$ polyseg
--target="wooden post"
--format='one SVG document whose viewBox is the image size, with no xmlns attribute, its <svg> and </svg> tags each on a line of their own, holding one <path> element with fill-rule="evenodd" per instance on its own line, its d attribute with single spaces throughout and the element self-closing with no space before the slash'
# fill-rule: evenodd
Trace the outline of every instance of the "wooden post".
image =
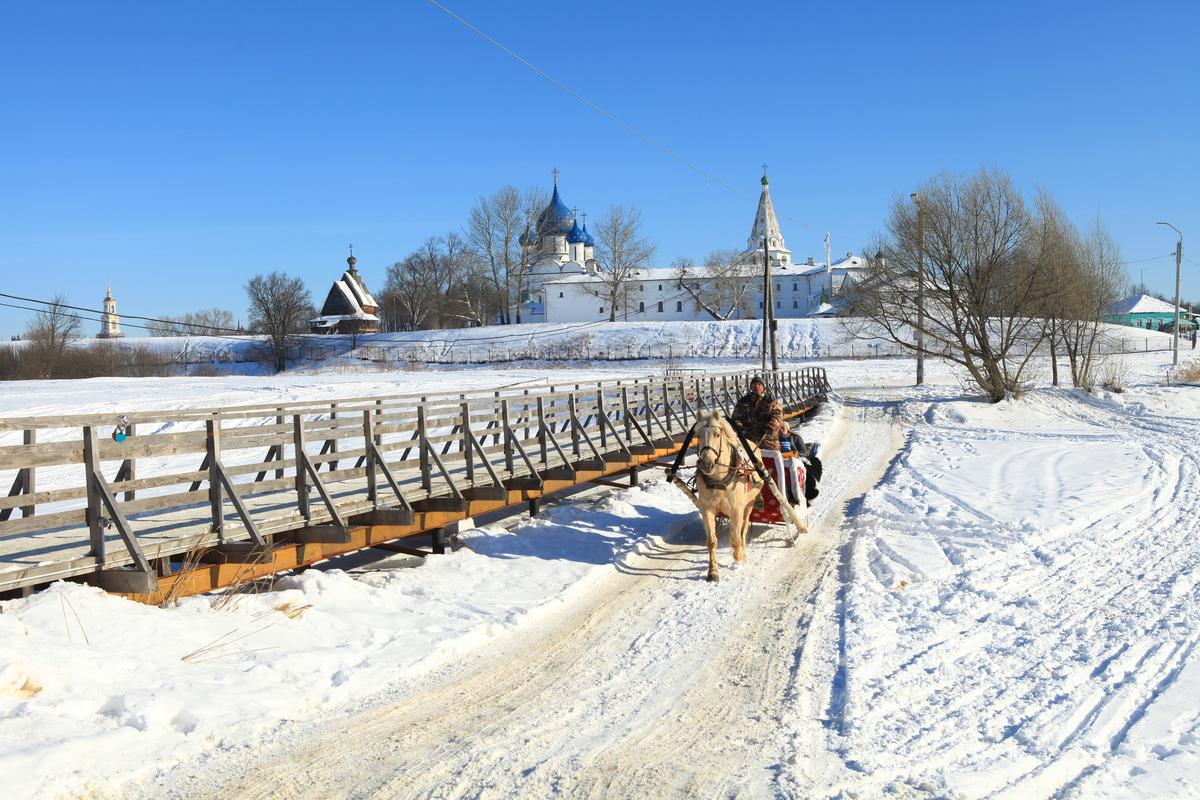
<svg viewBox="0 0 1200 800">
<path fill-rule="evenodd" d="M 223 498 L 219 464 L 220 452 L 220 418 L 215 416 L 206 421 L 206 448 L 209 466 L 208 470 L 209 498 L 212 521 L 212 532 L 217 533 L 219 542 L 224 542 L 223 521 Z"/>
<path fill-rule="evenodd" d="M 577 422 L 577 404 L 575 392 L 571 392 L 568 396 L 568 410 L 571 420 L 571 437 L 572 453 L 577 460 L 581 458 L 580 439 Z"/>
<path fill-rule="evenodd" d="M 331 411 L 330 418 L 333 430 L 332 435 L 330 452 L 335 455 L 339 450 L 339 438 L 337 434 L 338 406 L 337 401 L 331 404 Z M 336 459 L 329 464 L 329 471 L 336 471 L 339 462 Z"/>
<path fill-rule="evenodd" d="M 544 403 L 543 399 L 540 395 L 536 400 L 536 410 L 538 422 L 538 438 L 541 462 L 543 466 L 548 466 L 547 436 Z"/>
<path fill-rule="evenodd" d="M 281 426 L 285 424 L 284 409 L 282 408 L 277 408 L 276 425 Z M 284 469 L 278 467 L 275 471 L 275 477 L 277 480 L 284 478 Z M 281 442 L 279 446 L 279 461 L 282 463 L 284 459 L 284 444 Z"/>
<path fill-rule="evenodd" d="M 509 431 L 509 412 L 508 401 L 506 398 L 501 400 L 501 425 L 504 435 L 504 444 L 506 468 L 509 475 L 512 475 L 514 470 L 514 462 L 512 441 L 512 437 Z"/>
<path fill-rule="evenodd" d="M 99 469 L 98 458 L 98 444 L 95 429 L 91 426 L 83 426 L 84 448 L 84 461 L 87 501 L 86 517 L 88 522 L 90 542 L 89 555 L 95 558 L 98 565 L 105 564 L 105 548 L 104 529 L 101 522 L 102 511 L 100 490 L 95 479 Z"/>
<path fill-rule="evenodd" d="M 606 415 L 607 413 L 603 405 L 604 397 L 603 388 L 598 388 L 596 393 L 597 403 L 597 416 Z M 600 424 L 600 437 L 601 449 L 607 451 L 607 438 L 606 427 L 601 420 L 597 419 Z"/>
<path fill-rule="evenodd" d="M 428 449 L 425 407 L 423 403 L 417 406 L 417 424 L 419 463 L 423 488 L 428 492 L 432 492 L 432 477 Z"/>
<path fill-rule="evenodd" d="M 136 480 L 137 476 L 137 461 L 136 457 L 130 457 L 125 461 L 126 469 L 126 479 L 130 481 Z M 124 500 L 127 502 L 136 499 L 136 491 L 131 489 L 124 493 Z M 127 427 L 127 437 L 133 437 L 136 435 L 136 423 L 132 422 Z"/>
<path fill-rule="evenodd" d="M 374 508 L 378 506 L 377 478 L 373 444 L 375 439 L 373 419 L 371 408 L 362 410 L 365 457 L 365 463 L 368 491 L 368 499 Z"/>
<path fill-rule="evenodd" d="M 36 490 L 36 468 L 32 466 L 21 469 L 21 476 L 24 493 L 31 496 Z M 23 441 L 26 446 L 30 446 L 36 444 L 36 429 L 26 429 L 23 435 Z M 35 504 L 20 507 L 24 518 L 35 516 L 36 511 Z"/>
<path fill-rule="evenodd" d="M 528 441 L 530 438 L 530 430 L 529 423 L 531 419 L 529 412 L 529 405 L 528 401 L 529 389 L 524 389 L 523 393 L 526 398 L 523 402 L 522 413 L 526 423 L 524 430 L 524 440 Z"/>
<path fill-rule="evenodd" d="M 654 414 L 651 406 L 649 385 L 643 386 L 643 397 L 646 428 L 646 432 L 652 440 L 654 438 L 653 427 Z M 662 434 L 666 435 L 665 429 Z"/>
<path fill-rule="evenodd" d="M 472 433 L 470 428 L 471 422 L 469 406 L 469 402 L 464 400 L 461 405 L 462 451 L 464 455 L 465 471 L 468 486 L 474 486 L 474 449 L 471 444 Z"/>
<path fill-rule="evenodd" d="M 295 451 L 295 486 L 298 508 L 302 517 L 306 520 L 310 519 L 308 476 L 304 468 L 303 457 L 305 450 L 305 435 L 302 414 L 296 413 L 293 417 L 293 444 Z"/>
<path fill-rule="evenodd" d="M 627 442 L 632 442 L 633 438 L 633 434 L 632 415 L 630 411 L 628 396 L 628 387 L 621 387 L 621 415 L 625 430 Z"/>
</svg>

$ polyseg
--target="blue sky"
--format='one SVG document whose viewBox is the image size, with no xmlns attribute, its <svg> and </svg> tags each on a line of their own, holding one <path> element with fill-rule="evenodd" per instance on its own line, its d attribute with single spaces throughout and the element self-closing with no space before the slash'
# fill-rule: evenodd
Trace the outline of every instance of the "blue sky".
<svg viewBox="0 0 1200 800">
<path fill-rule="evenodd" d="M 830 230 L 835 255 L 860 248 L 879 228 L 887 205 L 939 170 L 1005 169 L 1028 194 L 1045 186 L 1081 226 L 1100 214 L 1131 261 L 1167 255 L 1174 235 L 1153 222 L 1166 218 L 1185 232 L 1184 296 L 1200 296 L 1200 46 L 1200 3 L 1067 3 L 504 3 L 446 0 L 446 5 L 595 102 L 743 192 L 740 197 L 694 173 L 578 103 L 423 1 L 367 3 L 9 3 L 0 21 L 0 291 L 37 298 L 63 291 L 75 305 L 97 306 L 111 281 L 123 312 L 154 316 L 218 305 L 245 316 L 244 282 L 254 273 L 280 269 L 306 279 L 318 304 L 342 268 L 350 241 L 369 286 L 381 287 L 385 269 L 429 236 L 458 229 L 474 199 L 506 183 L 547 185 L 557 164 L 565 201 L 593 214 L 616 202 L 640 206 L 660 264 L 746 241 L 763 161 L 769 163 L 773 195 L 788 245 L 797 258 L 822 257 L 822 234 Z M 1173 259 L 1163 257 L 1128 267 L 1155 289 L 1173 291 Z M 19 332 L 29 314 L 0 307 L 0 336 Z"/>
</svg>

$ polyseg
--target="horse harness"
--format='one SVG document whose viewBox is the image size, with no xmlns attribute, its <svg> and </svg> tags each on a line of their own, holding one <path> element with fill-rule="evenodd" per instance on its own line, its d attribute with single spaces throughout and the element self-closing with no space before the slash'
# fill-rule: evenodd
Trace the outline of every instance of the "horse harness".
<svg viewBox="0 0 1200 800">
<path fill-rule="evenodd" d="M 715 478 L 697 469 L 695 475 L 695 480 L 702 480 L 707 488 L 727 490 L 739 480 L 745 479 L 748 489 L 754 485 L 753 477 L 757 471 L 752 465 L 744 462 L 740 457 L 736 446 L 731 448 L 731 460 L 727 465 L 719 460 L 720 455 L 717 450 L 707 443 L 707 430 L 697 451 L 697 456 L 702 455 L 705 450 L 712 451 L 716 457 L 716 465 L 729 467 L 723 477 Z"/>
</svg>

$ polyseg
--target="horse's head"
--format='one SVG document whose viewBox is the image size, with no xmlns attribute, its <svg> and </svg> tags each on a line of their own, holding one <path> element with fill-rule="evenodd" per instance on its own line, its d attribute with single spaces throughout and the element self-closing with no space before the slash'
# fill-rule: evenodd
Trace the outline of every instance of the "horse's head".
<svg viewBox="0 0 1200 800">
<path fill-rule="evenodd" d="M 714 410 L 708 415 L 701 418 L 696 428 L 699 441 L 697 445 L 698 471 L 706 475 L 712 475 L 722 462 L 728 462 L 729 458 L 724 458 L 725 453 L 733 447 L 732 431 L 724 421 L 720 410 Z"/>
</svg>

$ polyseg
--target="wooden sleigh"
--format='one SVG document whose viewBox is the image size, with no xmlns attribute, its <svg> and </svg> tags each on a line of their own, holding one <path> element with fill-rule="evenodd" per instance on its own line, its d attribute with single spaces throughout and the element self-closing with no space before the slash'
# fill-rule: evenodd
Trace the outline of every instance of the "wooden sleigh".
<svg viewBox="0 0 1200 800">
<path fill-rule="evenodd" d="M 804 489 L 806 482 L 806 468 L 804 459 L 793 452 L 784 452 L 763 449 L 759 454 L 766 471 L 780 489 L 791 506 L 803 513 L 807 507 Z M 757 504 L 750 517 L 751 523 L 774 525 L 786 524 L 779 500 L 773 492 L 765 490 L 760 495 L 761 508 Z"/>
<path fill-rule="evenodd" d="M 748 449 L 739 445 L 743 460 L 739 473 L 748 482 L 753 472 L 768 480 L 750 514 L 749 522 L 765 525 L 781 525 L 793 530 L 788 545 L 794 545 L 797 535 L 808 530 L 806 521 L 809 502 L 805 491 L 808 482 L 809 458 L 813 459 L 815 479 L 820 480 L 821 472 L 816 456 L 818 444 L 799 443 L 804 456 L 792 451 L 759 450 L 762 470 L 746 461 Z M 694 484 L 689 486 L 676 473 L 680 466 L 691 438 L 689 434 L 673 466 L 668 469 L 668 479 L 684 492 L 700 508 Z M 727 518 L 725 513 L 717 511 L 717 518 Z"/>
</svg>

